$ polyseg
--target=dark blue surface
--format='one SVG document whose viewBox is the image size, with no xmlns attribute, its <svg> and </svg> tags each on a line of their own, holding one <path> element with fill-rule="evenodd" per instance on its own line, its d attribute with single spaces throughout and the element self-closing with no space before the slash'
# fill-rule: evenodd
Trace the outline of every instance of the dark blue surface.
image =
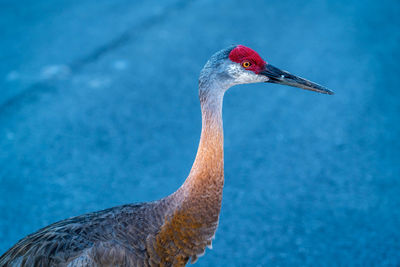
<svg viewBox="0 0 400 267">
<path fill-rule="evenodd" d="M 400 96 L 399 81 L 400 1 L 315 0 L 307 1 L 173 1 L 130 1 L 126 0 L 100 1 L 19 1 L 3 0 L 0 4 L 0 245 L 0 254 L 22 237 L 48 224 L 68 217 L 125 203 L 154 200 L 170 194 L 180 186 L 189 171 L 196 152 L 201 126 L 197 89 L 198 72 L 214 52 L 234 43 L 244 44 L 255 49 L 270 63 L 328 87 L 337 93 L 333 96 L 321 95 L 294 88 L 265 84 L 236 86 L 226 94 L 224 106 L 225 148 L 225 185 L 222 212 L 213 250 L 200 259 L 196 266 L 343 266 L 400 265 Z"/>
</svg>

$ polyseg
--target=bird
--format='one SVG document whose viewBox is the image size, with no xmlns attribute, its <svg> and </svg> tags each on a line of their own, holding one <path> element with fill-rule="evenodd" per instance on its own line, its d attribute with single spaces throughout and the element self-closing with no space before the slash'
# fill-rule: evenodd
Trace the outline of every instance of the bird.
<svg viewBox="0 0 400 267">
<path fill-rule="evenodd" d="M 211 248 L 213 239 L 219 222 L 224 182 L 224 164 L 222 107 L 224 94 L 231 87 L 239 84 L 262 83 L 272 83 L 286 85 L 331 95 L 334 91 L 280 69 L 264 61 L 256 51 L 243 45 L 232 45 L 212 55 L 200 72 L 199 81 L 199 96 L 202 118 L 202 126 L 199 145 L 194 162 L 186 180 L 174 193 L 157 201 L 123 205 L 66 219 L 52 224 L 20 240 L 0 257 L 0 266 L 12 267 L 39 266 L 43 267 L 118 266 L 185 266 L 189 261 L 193 263 L 204 254 L 207 247 Z"/>
</svg>

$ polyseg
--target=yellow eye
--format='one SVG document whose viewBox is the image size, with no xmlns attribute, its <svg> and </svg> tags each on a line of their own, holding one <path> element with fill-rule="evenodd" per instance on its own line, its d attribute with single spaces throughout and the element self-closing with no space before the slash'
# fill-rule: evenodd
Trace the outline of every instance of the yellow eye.
<svg viewBox="0 0 400 267">
<path fill-rule="evenodd" d="M 251 65 L 252 64 L 248 61 L 244 61 L 242 64 L 243 67 L 246 68 L 250 67 Z"/>
</svg>

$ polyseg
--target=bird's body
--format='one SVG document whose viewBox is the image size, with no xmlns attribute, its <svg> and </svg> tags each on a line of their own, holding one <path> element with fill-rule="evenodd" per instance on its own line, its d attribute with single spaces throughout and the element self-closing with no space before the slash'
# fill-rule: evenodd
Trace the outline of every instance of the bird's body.
<svg viewBox="0 0 400 267">
<path fill-rule="evenodd" d="M 320 86 L 282 71 L 271 66 L 261 59 L 255 51 L 243 46 L 233 46 L 216 53 L 207 63 L 200 74 L 199 90 L 202 113 L 202 131 L 197 155 L 190 173 L 182 186 L 174 193 L 160 200 L 153 202 L 120 206 L 71 218 L 52 224 L 21 240 L 0 257 L 0 266 L 14 267 L 31 266 L 51 266 L 64 267 L 92 266 L 185 266 L 190 259 L 193 263 L 209 246 L 217 228 L 221 206 L 224 177 L 222 112 L 223 97 L 226 90 L 237 84 L 259 82 L 270 82 L 286 84 L 325 93 L 332 93 Z"/>
<path fill-rule="evenodd" d="M 185 218 L 180 214 L 174 214 L 169 208 L 170 204 L 167 198 L 156 202 L 120 206 L 67 219 L 50 225 L 23 239 L 3 255 L 0 262 L 2 266 L 66 266 L 70 267 L 87 266 L 184 266 L 190 258 L 195 261 L 197 254 L 203 253 L 206 246 L 211 244 L 211 239 L 216 227 L 204 228 L 199 227 L 200 235 L 193 230 L 185 232 L 183 228 Z M 196 238 L 199 242 L 197 246 L 187 246 L 187 240 Z M 169 225 L 165 223 L 164 217 L 171 212 Z M 205 239 L 201 237 L 206 235 L 210 237 Z"/>
</svg>

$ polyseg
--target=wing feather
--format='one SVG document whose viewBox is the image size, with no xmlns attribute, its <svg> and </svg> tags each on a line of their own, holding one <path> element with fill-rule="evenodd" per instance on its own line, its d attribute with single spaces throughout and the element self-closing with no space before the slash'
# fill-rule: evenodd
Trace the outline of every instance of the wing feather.
<svg viewBox="0 0 400 267">
<path fill-rule="evenodd" d="M 149 227 L 143 219 L 145 215 L 148 202 L 143 204 L 129 205 L 120 206 L 97 212 L 87 214 L 57 222 L 42 229 L 28 236 L 21 240 L 0 257 L 0 266 L 15 267 L 13 266 L 24 267 L 39 266 L 43 267 L 52 266 L 68 267 L 77 266 L 107 266 L 108 264 L 114 266 L 144 266 L 147 257 L 145 240 L 147 236 Z M 136 263 L 132 265 L 127 265 L 122 263 L 132 263 Z"/>
</svg>

